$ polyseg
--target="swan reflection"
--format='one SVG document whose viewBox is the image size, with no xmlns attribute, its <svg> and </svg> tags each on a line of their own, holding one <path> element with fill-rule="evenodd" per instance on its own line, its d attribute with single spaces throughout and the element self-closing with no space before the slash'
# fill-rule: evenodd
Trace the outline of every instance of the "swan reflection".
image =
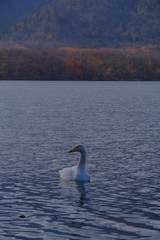
<svg viewBox="0 0 160 240">
<path fill-rule="evenodd" d="M 63 181 L 61 178 L 60 184 L 62 188 L 68 192 L 69 190 L 70 197 L 74 198 L 77 195 L 79 195 L 79 199 L 78 202 L 80 206 L 83 206 L 86 200 L 86 195 L 87 191 L 86 190 L 86 186 L 84 185 L 88 184 L 83 182 L 79 182 Z"/>
</svg>

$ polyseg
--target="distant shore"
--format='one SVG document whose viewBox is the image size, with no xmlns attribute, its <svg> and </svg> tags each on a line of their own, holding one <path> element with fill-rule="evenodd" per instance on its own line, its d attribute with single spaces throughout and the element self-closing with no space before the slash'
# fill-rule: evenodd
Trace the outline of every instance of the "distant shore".
<svg viewBox="0 0 160 240">
<path fill-rule="evenodd" d="M 0 80 L 48 80 L 74 80 L 107 81 L 118 81 L 122 80 L 129 81 L 160 81 L 160 52 L 159 48 L 148 47 L 134 48 L 124 48 L 116 49 L 112 48 L 96 49 L 63 48 L 46 49 L 41 48 L 32 49 L 28 48 L 16 47 L 7 48 L 0 46 Z"/>
</svg>

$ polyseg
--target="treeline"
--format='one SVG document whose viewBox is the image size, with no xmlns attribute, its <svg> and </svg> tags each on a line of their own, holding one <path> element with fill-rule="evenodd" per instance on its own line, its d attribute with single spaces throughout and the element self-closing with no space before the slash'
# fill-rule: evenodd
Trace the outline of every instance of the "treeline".
<svg viewBox="0 0 160 240">
<path fill-rule="evenodd" d="M 100 80 L 156 80 L 160 80 L 160 50 L 147 47 L 142 48 L 122 49 L 77 49 L 69 48 L 47 49 L 27 49 L 18 47 L 10 48 L 9 49 L 1 47 L 0 50 L 0 80 Z"/>
</svg>

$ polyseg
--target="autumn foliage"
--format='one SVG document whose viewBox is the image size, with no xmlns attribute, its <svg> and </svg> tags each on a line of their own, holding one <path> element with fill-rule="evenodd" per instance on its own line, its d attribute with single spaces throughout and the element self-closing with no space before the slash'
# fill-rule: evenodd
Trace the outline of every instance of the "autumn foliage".
<svg viewBox="0 0 160 240">
<path fill-rule="evenodd" d="M 3 80 L 100 80 L 160 80 L 160 50 L 147 47 L 141 48 L 119 49 L 106 48 L 104 49 L 80 49 L 72 48 L 38 49 L 32 49 L 22 48 L 18 46 L 10 48 L 0 48 L 0 79 Z"/>
</svg>

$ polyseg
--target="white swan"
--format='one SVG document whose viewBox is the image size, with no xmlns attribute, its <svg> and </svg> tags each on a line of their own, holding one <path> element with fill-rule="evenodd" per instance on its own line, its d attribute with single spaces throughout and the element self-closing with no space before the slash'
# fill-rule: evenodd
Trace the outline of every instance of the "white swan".
<svg viewBox="0 0 160 240">
<path fill-rule="evenodd" d="M 88 175 L 85 171 L 86 152 L 86 151 L 83 145 L 79 145 L 75 147 L 70 151 L 68 152 L 80 152 L 81 154 L 80 161 L 79 159 L 78 165 L 72 167 L 68 167 L 61 170 L 60 173 L 60 177 L 62 180 L 75 181 L 79 181 L 88 182 L 90 181 L 90 177 Z"/>
</svg>

